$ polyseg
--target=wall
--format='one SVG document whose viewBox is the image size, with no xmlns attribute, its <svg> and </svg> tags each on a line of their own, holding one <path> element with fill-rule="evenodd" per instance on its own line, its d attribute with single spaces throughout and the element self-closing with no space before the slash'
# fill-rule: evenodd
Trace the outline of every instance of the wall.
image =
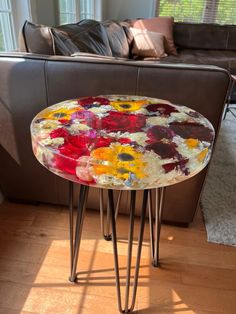
<svg viewBox="0 0 236 314">
<path fill-rule="evenodd" d="M 145 18 L 154 16 L 155 8 L 155 0 L 103 0 L 103 19 L 117 19 L 136 18 L 141 17 Z"/>
<path fill-rule="evenodd" d="M 32 16 L 32 20 L 33 22 L 50 26 L 54 26 L 58 24 L 59 24 L 58 15 L 58 1 L 56 0 L 30 0 Z"/>
<path fill-rule="evenodd" d="M 17 37 L 19 33 L 19 31 L 23 25 L 26 19 L 29 20 L 30 20 L 30 12 L 28 4 L 28 0 L 13 0 L 11 1 L 13 12 L 14 27 L 16 36 Z M 17 38 L 16 39 L 17 41 Z"/>
</svg>

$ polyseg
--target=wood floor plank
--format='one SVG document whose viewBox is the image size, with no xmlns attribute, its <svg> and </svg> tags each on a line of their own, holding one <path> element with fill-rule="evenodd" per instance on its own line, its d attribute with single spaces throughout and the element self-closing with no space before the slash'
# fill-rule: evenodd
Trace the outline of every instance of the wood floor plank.
<svg viewBox="0 0 236 314">
<path fill-rule="evenodd" d="M 98 212 L 87 211 L 85 219 L 78 265 L 79 277 L 79 282 L 75 284 L 68 282 L 69 268 L 69 252 L 68 213 L 66 207 L 42 205 L 38 206 L 9 203 L 5 202 L 0 207 L 0 314 L 95 314 L 99 313 L 112 314 L 118 313 L 117 304 L 112 243 L 106 241 L 101 237 Z M 147 225 L 145 229 L 143 250 L 140 271 L 140 277 L 135 310 L 139 314 L 169 314 L 173 313 L 196 314 L 236 314 L 236 249 L 232 247 L 207 243 L 204 225 L 199 212 L 191 228 L 181 228 L 163 225 L 160 244 L 161 262 L 161 268 L 155 268 L 151 266 L 150 255 L 149 230 Z M 119 240 L 118 244 L 121 280 L 123 294 L 127 255 L 127 236 L 129 220 L 120 214 L 117 225 Z M 137 246 L 135 241 L 132 265 L 135 265 Z M 135 237 L 139 234 L 136 226 L 135 231 Z"/>
</svg>

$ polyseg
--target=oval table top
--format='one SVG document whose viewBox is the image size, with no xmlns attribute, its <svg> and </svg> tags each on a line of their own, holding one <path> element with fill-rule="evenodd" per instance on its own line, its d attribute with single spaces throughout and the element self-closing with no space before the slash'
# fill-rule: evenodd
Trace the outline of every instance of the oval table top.
<svg viewBox="0 0 236 314">
<path fill-rule="evenodd" d="M 214 129 L 210 122 L 199 113 L 185 106 L 175 105 L 165 100 L 141 96 L 123 95 L 107 95 L 103 96 L 81 98 L 61 102 L 45 109 L 36 115 L 31 124 L 31 132 L 33 151 L 38 161 L 50 171 L 64 178 L 74 182 L 102 188 L 135 190 L 156 188 L 171 185 L 186 180 L 201 171 L 207 164 L 210 158 L 214 137 Z"/>
</svg>

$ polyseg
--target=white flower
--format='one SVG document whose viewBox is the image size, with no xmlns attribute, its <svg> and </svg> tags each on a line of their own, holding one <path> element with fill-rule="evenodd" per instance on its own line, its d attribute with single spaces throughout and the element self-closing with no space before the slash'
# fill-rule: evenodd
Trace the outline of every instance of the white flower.
<svg viewBox="0 0 236 314">
<path fill-rule="evenodd" d="M 174 122 L 179 122 L 188 121 L 190 118 L 191 117 L 184 112 L 172 112 L 169 118 L 168 117 L 168 121 L 169 123 Z"/>
<path fill-rule="evenodd" d="M 45 146 L 48 146 L 57 147 L 64 144 L 64 138 L 60 137 L 56 138 L 52 138 L 48 137 L 48 138 L 41 140 L 40 143 Z"/>
<path fill-rule="evenodd" d="M 163 126 L 168 126 L 168 118 L 159 116 L 154 116 L 147 119 L 147 125 L 152 126 L 158 125 Z"/>
<path fill-rule="evenodd" d="M 126 133 L 121 136 L 123 137 L 127 137 L 132 141 L 138 142 L 137 143 L 138 145 L 145 146 L 147 145 L 146 140 L 147 142 L 148 138 L 145 132 L 141 132 L 131 133 L 126 132 Z"/>
<path fill-rule="evenodd" d="M 68 129 L 71 133 L 78 133 L 80 131 L 86 131 L 90 129 L 91 129 L 88 125 L 80 123 L 79 124 L 79 119 L 77 123 L 74 123 L 75 121 L 73 123 Z"/>
<path fill-rule="evenodd" d="M 53 110 L 64 109 L 71 109 L 79 107 L 77 100 L 68 100 L 61 102 L 53 106 Z"/>
<path fill-rule="evenodd" d="M 101 117 L 106 116 L 104 115 L 113 109 L 113 107 L 109 105 L 101 105 L 98 107 L 93 107 L 87 110 L 91 112 L 92 112 L 99 117 Z"/>
<path fill-rule="evenodd" d="M 166 100 L 155 98 L 147 98 L 151 105 L 152 104 L 158 104 L 156 103 L 163 104 L 168 104 L 174 106 L 172 103 Z"/>
<path fill-rule="evenodd" d="M 96 181 L 97 185 L 106 186 L 123 186 L 123 181 L 114 176 L 105 174 L 101 174 L 103 175 L 100 175 L 96 177 Z"/>
</svg>

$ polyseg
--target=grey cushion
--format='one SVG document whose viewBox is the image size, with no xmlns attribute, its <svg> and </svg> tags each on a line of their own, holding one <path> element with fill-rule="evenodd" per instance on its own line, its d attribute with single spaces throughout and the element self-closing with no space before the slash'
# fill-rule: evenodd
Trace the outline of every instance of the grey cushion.
<svg viewBox="0 0 236 314">
<path fill-rule="evenodd" d="M 20 48 L 24 51 L 28 51 L 26 52 L 41 54 L 50 55 L 54 55 L 55 53 L 55 49 L 53 37 L 51 30 L 51 28 L 47 26 L 36 24 L 34 24 L 28 21 L 26 21 L 22 29 L 22 34 L 20 44 Z M 25 46 L 24 48 L 22 44 L 26 45 Z M 23 40 L 22 39 L 23 36 Z"/>
<path fill-rule="evenodd" d="M 111 50 L 114 57 L 127 58 L 129 58 L 129 46 L 126 34 L 124 29 L 118 22 L 110 21 L 105 21 L 102 23 L 106 29 Z"/>
<path fill-rule="evenodd" d="M 112 56 L 112 52 L 109 43 L 108 38 L 105 27 L 99 22 L 92 20 L 83 20 L 74 24 L 68 24 L 62 25 L 57 27 L 57 30 L 65 32 L 63 34 L 67 34 L 71 40 L 77 47 L 79 51 L 84 52 L 99 54 L 99 55 Z"/>
</svg>

